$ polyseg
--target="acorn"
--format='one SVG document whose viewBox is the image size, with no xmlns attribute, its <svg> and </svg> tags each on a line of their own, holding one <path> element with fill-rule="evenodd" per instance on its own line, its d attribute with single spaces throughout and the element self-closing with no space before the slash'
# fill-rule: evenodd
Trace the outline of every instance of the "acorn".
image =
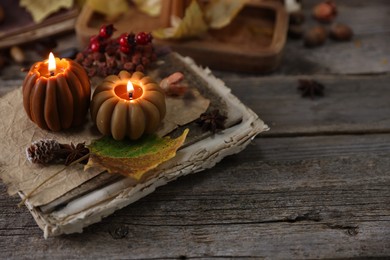
<svg viewBox="0 0 390 260">
<path fill-rule="evenodd" d="M 312 47 L 316 47 L 321 45 L 325 42 L 327 37 L 327 33 L 326 29 L 322 26 L 318 26 L 320 25 L 313 27 L 306 31 L 305 35 L 304 36 L 304 44 L 305 46 L 310 48 Z"/>
<path fill-rule="evenodd" d="M 330 38 L 334 40 L 341 41 L 349 41 L 352 39 L 353 35 L 353 31 L 348 25 L 338 23 L 333 25 L 332 26 L 330 29 Z"/>
<path fill-rule="evenodd" d="M 317 20 L 321 22 L 327 23 L 332 22 L 337 15 L 337 8 L 335 2 L 331 0 L 327 0 L 316 5 L 313 9 L 313 17 Z"/>
</svg>

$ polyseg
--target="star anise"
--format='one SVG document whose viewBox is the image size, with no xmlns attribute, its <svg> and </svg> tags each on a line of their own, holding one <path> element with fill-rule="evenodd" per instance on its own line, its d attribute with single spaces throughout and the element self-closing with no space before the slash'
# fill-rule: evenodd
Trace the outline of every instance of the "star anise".
<svg viewBox="0 0 390 260">
<path fill-rule="evenodd" d="M 72 142 L 71 144 L 60 144 L 61 147 L 59 151 L 56 152 L 58 156 L 59 156 L 65 159 L 65 165 L 67 166 L 73 162 L 88 154 L 89 154 L 89 150 L 85 145 L 85 143 L 79 143 L 75 146 Z M 82 163 L 86 163 L 87 159 L 80 162 Z"/>
<path fill-rule="evenodd" d="M 301 92 L 302 97 L 310 97 L 313 99 L 317 96 L 324 96 L 324 89 L 325 87 L 320 83 L 314 80 L 306 79 L 299 79 L 299 83 L 298 90 L 302 91 Z"/>
<path fill-rule="evenodd" d="M 202 128 L 202 130 L 206 131 L 210 131 L 214 134 L 215 133 L 217 129 L 224 129 L 224 124 L 227 117 L 223 115 L 221 115 L 218 109 L 212 111 L 201 114 L 201 115 L 197 122 Z"/>
</svg>

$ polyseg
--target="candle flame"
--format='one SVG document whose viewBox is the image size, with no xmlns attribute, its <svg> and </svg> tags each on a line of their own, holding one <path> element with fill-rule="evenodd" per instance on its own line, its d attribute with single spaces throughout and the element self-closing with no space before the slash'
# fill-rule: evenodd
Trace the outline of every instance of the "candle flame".
<svg viewBox="0 0 390 260">
<path fill-rule="evenodd" d="M 130 80 L 129 80 L 127 84 L 127 90 L 129 99 L 131 100 L 133 99 L 133 95 L 134 89 L 133 85 Z"/>
<path fill-rule="evenodd" d="M 56 69 L 56 62 L 54 56 L 52 52 L 50 52 L 48 62 L 48 69 L 50 73 L 51 71 L 51 73 L 55 71 Z"/>
<path fill-rule="evenodd" d="M 134 89 L 133 85 L 131 81 L 128 81 L 127 86 L 127 92 L 131 93 L 135 90 Z"/>
</svg>

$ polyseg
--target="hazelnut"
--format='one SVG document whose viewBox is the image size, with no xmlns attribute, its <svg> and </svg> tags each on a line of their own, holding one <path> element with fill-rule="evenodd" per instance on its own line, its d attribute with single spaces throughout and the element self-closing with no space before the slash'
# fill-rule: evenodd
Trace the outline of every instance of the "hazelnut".
<svg viewBox="0 0 390 260">
<path fill-rule="evenodd" d="M 333 24 L 330 30 L 330 38 L 340 41 L 348 41 L 352 39 L 353 35 L 353 33 L 352 29 L 348 26 L 344 24 Z"/>
<path fill-rule="evenodd" d="M 303 24 L 305 20 L 305 16 L 303 12 L 301 11 L 296 11 L 289 14 L 289 23 L 295 25 L 299 25 Z"/>
<path fill-rule="evenodd" d="M 327 32 L 323 26 L 316 26 L 306 31 L 306 32 L 304 36 L 304 45 L 307 47 L 316 47 L 322 45 L 326 40 L 327 36 Z"/>
<path fill-rule="evenodd" d="M 313 10 L 313 17 L 319 21 L 322 22 L 328 23 L 332 21 L 333 21 L 337 14 L 337 10 L 335 2 L 331 0 L 326 0 L 328 1 L 325 1 L 316 5 Z"/>
</svg>

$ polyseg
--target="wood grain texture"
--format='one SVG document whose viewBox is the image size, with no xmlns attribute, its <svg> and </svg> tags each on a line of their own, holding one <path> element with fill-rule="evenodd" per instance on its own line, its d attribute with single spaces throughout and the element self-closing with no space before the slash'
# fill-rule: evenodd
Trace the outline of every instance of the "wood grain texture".
<svg viewBox="0 0 390 260">
<path fill-rule="evenodd" d="M 264 134 L 269 135 L 312 135 L 346 133 L 363 133 L 390 132 L 390 105 L 388 93 L 390 75 L 378 76 L 374 78 L 367 76 L 352 76 L 336 77 L 332 76 L 262 77 L 257 76 L 244 78 L 225 73 L 218 74 L 232 90 L 233 94 L 254 111 L 271 127 L 271 131 Z M 297 88 L 299 78 L 307 78 L 316 80 L 325 86 L 324 97 L 315 99 L 303 98 Z"/>
<path fill-rule="evenodd" d="M 225 159 L 213 169 L 183 178 L 159 189 L 151 195 L 86 229 L 84 233 L 42 240 L 42 235 L 29 213 L 16 207 L 17 199 L 8 199 L 3 187 L 1 197 L 0 247 L 0 256 L 7 258 L 24 258 L 34 251 L 34 257 L 74 258 L 81 257 L 87 259 L 100 258 L 159 259 L 186 257 L 190 258 L 209 257 L 288 258 L 326 258 L 384 256 L 390 255 L 390 183 L 389 168 L 390 134 L 371 135 L 271 138 L 258 138 L 242 153 Z"/>
<path fill-rule="evenodd" d="M 289 39 L 285 47 L 283 58 L 280 66 L 275 72 L 276 75 L 323 74 L 376 74 L 389 72 L 390 68 L 390 45 L 388 44 L 390 37 L 390 4 L 385 0 L 376 0 L 372 1 L 358 0 L 336 1 L 338 13 L 334 23 L 343 23 L 351 27 L 354 32 L 354 38 L 349 42 L 336 42 L 329 39 L 322 46 L 315 48 L 307 48 L 303 46 L 303 40 L 297 40 Z M 320 24 L 311 17 L 312 7 L 320 2 L 316 0 L 303 1 L 304 12 L 307 19 L 302 27 L 305 30 Z M 331 25 L 321 24 L 328 30 Z"/>
<path fill-rule="evenodd" d="M 344 258 L 390 257 L 390 160 L 389 83 L 389 50 L 390 6 L 387 0 L 349 0 L 337 2 L 339 9 L 338 21 L 349 24 L 356 33 L 355 41 L 347 43 L 327 42 L 325 46 L 314 49 L 303 48 L 302 42 L 288 40 L 281 66 L 273 75 L 237 74 L 226 72 L 216 72 L 242 101 L 256 112 L 271 128 L 270 132 L 256 139 L 240 154 L 228 157 L 208 171 L 185 177 L 158 189 L 155 193 L 117 212 L 100 223 L 91 226 L 82 233 L 43 240 L 42 233 L 27 210 L 16 206 L 20 199 L 7 197 L 5 186 L 0 183 L 0 259 L 38 258 L 127 259 L 243 258 L 261 259 Z M 325 97 L 317 100 L 302 99 L 296 89 L 297 79 L 306 76 L 325 84 Z M 13 64 L 2 71 L 0 83 L 0 95 L 20 84 L 25 75 Z M 317 0 L 303 1 L 307 15 Z"/>
</svg>

